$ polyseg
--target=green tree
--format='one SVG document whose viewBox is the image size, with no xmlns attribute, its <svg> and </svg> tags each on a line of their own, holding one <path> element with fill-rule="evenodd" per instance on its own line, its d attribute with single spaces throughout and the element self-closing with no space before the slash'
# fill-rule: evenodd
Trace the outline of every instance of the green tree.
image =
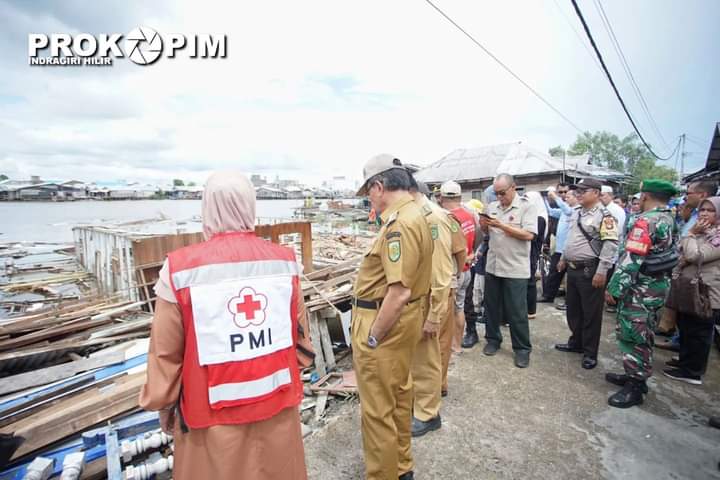
<svg viewBox="0 0 720 480">
<path fill-rule="evenodd" d="M 549 155 L 553 157 L 562 157 L 565 151 L 565 149 L 560 145 L 558 145 L 558 146 L 550 148 L 548 151 Z"/>
<path fill-rule="evenodd" d="M 3 181 L 8 179 L 9 177 L 3 174 L 0 174 L 0 181 Z"/>
<path fill-rule="evenodd" d="M 187 186 L 191 187 L 195 187 L 197 185 L 196 182 L 190 181 L 187 184 Z"/>
<path fill-rule="evenodd" d="M 576 155 L 589 154 L 593 164 L 607 167 L 630 175 L 631 177 L 626 189 L 630 194 L 638 191 L 640 182 L 645 178 L 656 178 L 668 180 L 674 182 L 678 180 L 677 172 L 671 168 L 656 164 L 656 160 L 647 150 L 634 132 L 620 139 L 617 135 L 604 131 L 594 133 L 586 132 L 578 136 L 576 140 L 568 150 L 569 155 Z"/>
<path fill-rule="evenodd" d="M 183 181 L 184 180 L 178 179 L 174 179 L 173 182 L 173 186 L 183 186 L 185 185 Z"/>
</svg>

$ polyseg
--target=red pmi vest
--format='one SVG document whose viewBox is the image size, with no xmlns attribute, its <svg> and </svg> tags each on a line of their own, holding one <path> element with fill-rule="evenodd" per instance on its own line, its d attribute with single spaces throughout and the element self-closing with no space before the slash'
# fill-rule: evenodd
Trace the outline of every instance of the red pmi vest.
<svg viewBox="0 0 720 480">
<path fill-rule="evenodd" d="M 458 207 L 450 211 L 460 224 L 467 243 L 467 257 L 469 262 L 474 256 L 474 250 L 473 250 L 475 239 L 475 233 L 476 223 L 473 214 L 463 207 Z M 467 271 L 470 269 L 470 265 L 467 261 L 462 271 Z"/>
<path fill-rule="evenodd" d="M 298 325 L 297 298 L 300 293 L 298 268 L 293 251 L 256 237 L 254 233 L 218 233 L 211 240 L 179 249 L 167 255 L 172 287 L 182 312 L 185 340 L 182 379 L 181 411 L 188 426 L 195 429 L 224 424 L 243 424 L 271 418 L 282 410 L 299 404 L 303 396 L 296 353 Z"/>
</svg>

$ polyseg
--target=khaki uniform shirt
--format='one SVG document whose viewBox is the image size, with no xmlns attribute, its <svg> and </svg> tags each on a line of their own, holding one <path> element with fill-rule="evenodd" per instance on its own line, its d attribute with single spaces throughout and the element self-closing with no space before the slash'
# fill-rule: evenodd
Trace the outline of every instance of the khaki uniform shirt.
<svg viewBox="0 0 720 480">
<path fill-rule="evenodd" d="M 562 255 L 562 259 L 569 262 L 581 262 L 599 259 L 599 263 L 596 273 L 605 275 L 614 263 L 618 247 L 619 228 L 614 217 L 599 203 L 591 209 L 579 208 L 573 214 L 567 240 Z M 587 233 L 593 239 L 592 246 L 578 225 L 578 219 Z"/>
<path fill-rule="evenodd" d="M 455 261 L 454 254 L 465 251 L 465 239 L 456 221 L 449 216 L 448 212 L 421 196 L 416 202 L 421 209 L 429 226 L 434 245 L 432 260 L 430 310 L 428 318 L 429 322 L 439 324 L 445 316 L 448 308 L 449 294 L 453 280 L 457 275 L 457 265 Z"/>
<path fill-rule="evenodd" d="M 382 226 L 374 242 L 366 254 L 360 266 L 354 288 L 355 297 L 362 300 L 377 301 L 381 300 L 386 296 L 389 284 L 398 283 L 411 290 L 411 300 L 415 300 L 428 294 L 430 290 L 432 265 L 433 243 L 430 229 L 424 215 L 408 193 L 381 213 Z"/>
<path fill-rule="evenodd" d="M 505 278 L 530 279 L 530 258 L 531 242 L 511 237 L 498 228 L 489 228 L 489 249 L 487 255 L 486 272 L 496 276 Z M 515 193 L 515 197 L 509 207 L 505 208 L 497 201 L 490 203 L 487 210 L 487 214 L 506 224 L 537 234 L 538 228 L 537 221 L 538 213 L 535 207 L 526 197 Z"/>
</svg>

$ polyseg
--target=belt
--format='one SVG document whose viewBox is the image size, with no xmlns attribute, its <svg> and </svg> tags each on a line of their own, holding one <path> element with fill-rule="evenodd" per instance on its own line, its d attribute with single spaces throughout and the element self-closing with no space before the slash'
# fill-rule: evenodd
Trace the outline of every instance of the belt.
<svg viewBox="0 0 720 480">
<path fill-rule="evenodd" d="M 576 270 L 583 269 L 587 267 L 592 268 L 598 265 L 599 261 L 597 258 L 592 260 L 578 261 L 567 261 L 567 264 L 571 269 Z"/>
<path fill-rule="evenodd" d="M 373 310 L 379 310 L 382 304 L 383 300 L 379 300 L 375 301 L 371 300 L 365 300 L 354 297 L 352 297 L 351 304 L 356 307 L 361 308 Z M 405 304 L 407 305 L 411 304 L 423 298 L 423 295 L 417 298 L 409 301 Z"/>
</svg>

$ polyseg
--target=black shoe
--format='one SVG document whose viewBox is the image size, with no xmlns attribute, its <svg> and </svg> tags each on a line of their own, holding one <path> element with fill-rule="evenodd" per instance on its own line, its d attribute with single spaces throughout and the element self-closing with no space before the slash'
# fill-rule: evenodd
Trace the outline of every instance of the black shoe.
<svg viewBox="0 0 720 480">
<path fill-rule="evenodd" d="M 633 406 L 642 404 L 644 400 L 643 397 L 643 391 L 640 382 L 630 379 L 625 384 L 622 389 L 611 396 L 608 400 L 608 404 L 613 407 L 626 409 Z"/>
<path fill-rule="evenodd" d="M 479 342 L 479 339 L 477 331 L 473 326 L 472 330 L 467 330 L 464 336 L 461 344 L 462 348 L 466 348 L 467 349 L 472 347 Z"/>
<path fill-rule="evenodd" d="M 596 359 L 591 357 L 585 356 L 583 359 L 582 364 L 582 368 L 587 369 L 594 369 L 597 365 L 597 361 Z"/>
<path fill-rule="evenodd" d="M 671 360 L 667 361 L 666 364 L 669 367 L 676 368 L 680 367 L 679 357 L 672 357 Z"/>
<path fill-rule="evenodd" d="M 714 416 L 716 417 L 710 417 L 708 422 L 710 426 L 716 428 L 720 429 L 720 417 Z"/>
<path fill-rule="evenodd" d="M 554 303 L 554 298 L 543 297 L 538 300 L 537 299 L 537 303 Z"/>
<path fill-rule="evenodd" d="M 606 373 L 605 378 L 608 382 L 619 386 L 623 386 L 631 379 L 627 374 Z M 648 388 L 646 382 L 641 382 L 640 384 L 641 392 L 647 394 L 648 392 Z"/>
<path fill-rule="evenodd" d="M 487 343 L 483 349 L 483 354 L 484 354 L 488 356 L 492 356 L 496 354 L 500 348 L 499 345 L 497 345 L 493 343 Z"/>
<path fill-rule="evenodd" d="M 672 331 L 665 331 L 658 329 L 657 328 L 654 332 L 654 333 L 656 336 L 660 336 L 670 338 L 674 335 L 674 332 Z"/>
<path fill-rule="evenodd" d="M 398 480 L 414 480 L 414 472 L 412 471 L 410 471 L 403 474 L 398 477 Z"/>
<path fill-rule="evenodd" d="M 678 368 L 672 368 L 663 370 L 663 374 L 668 377 L 672 379 L 695 385 L 702 385 L 702 380 L 700 376 L 691 375 Z"/>
<path fill-rule="evenodd" d="M 441 390 L 441 397 L 447 397 L 448 395 L 448 390 Z"/>
<path fill-rule="evenodd" d="M 572 346 L 569 344 L 555 344 L 555 349 L 563 352 L 576 353 L 584 353 L 584 350 L 581 348 Z"/>
<path fill-rule="evenodd" d="M 439 415 L 427 421 L 423 421 L 416 419 L 418 418 L 413 417 L 412 422 L 412 426 L 411 433 L 412 437 L 420 437 L 431 431 L 440 429 L 442 424 L 440 415 Z"/>
<path fill-rule="evenodd" d="M 613 305 L 608 305 L 607 307 L 606 305 L 605 311 L 608 313 L 617 313 L 617 307 Z"/>
<path fill-rule="evenodd" d="M 566 311 L 567 309 L 567 307 L 565 303 L 561 303 L 563 304 L 556 304 L 555 308 L 558 310 L 562 311 Z"/>
<path fill-rule="evenodd" d="M 526 368 L 529 366 L 530 358 L 530 352 L 524 351 L 519 351 L 514 353 L 514 363 L 517 368 Z"/>
</svg>

